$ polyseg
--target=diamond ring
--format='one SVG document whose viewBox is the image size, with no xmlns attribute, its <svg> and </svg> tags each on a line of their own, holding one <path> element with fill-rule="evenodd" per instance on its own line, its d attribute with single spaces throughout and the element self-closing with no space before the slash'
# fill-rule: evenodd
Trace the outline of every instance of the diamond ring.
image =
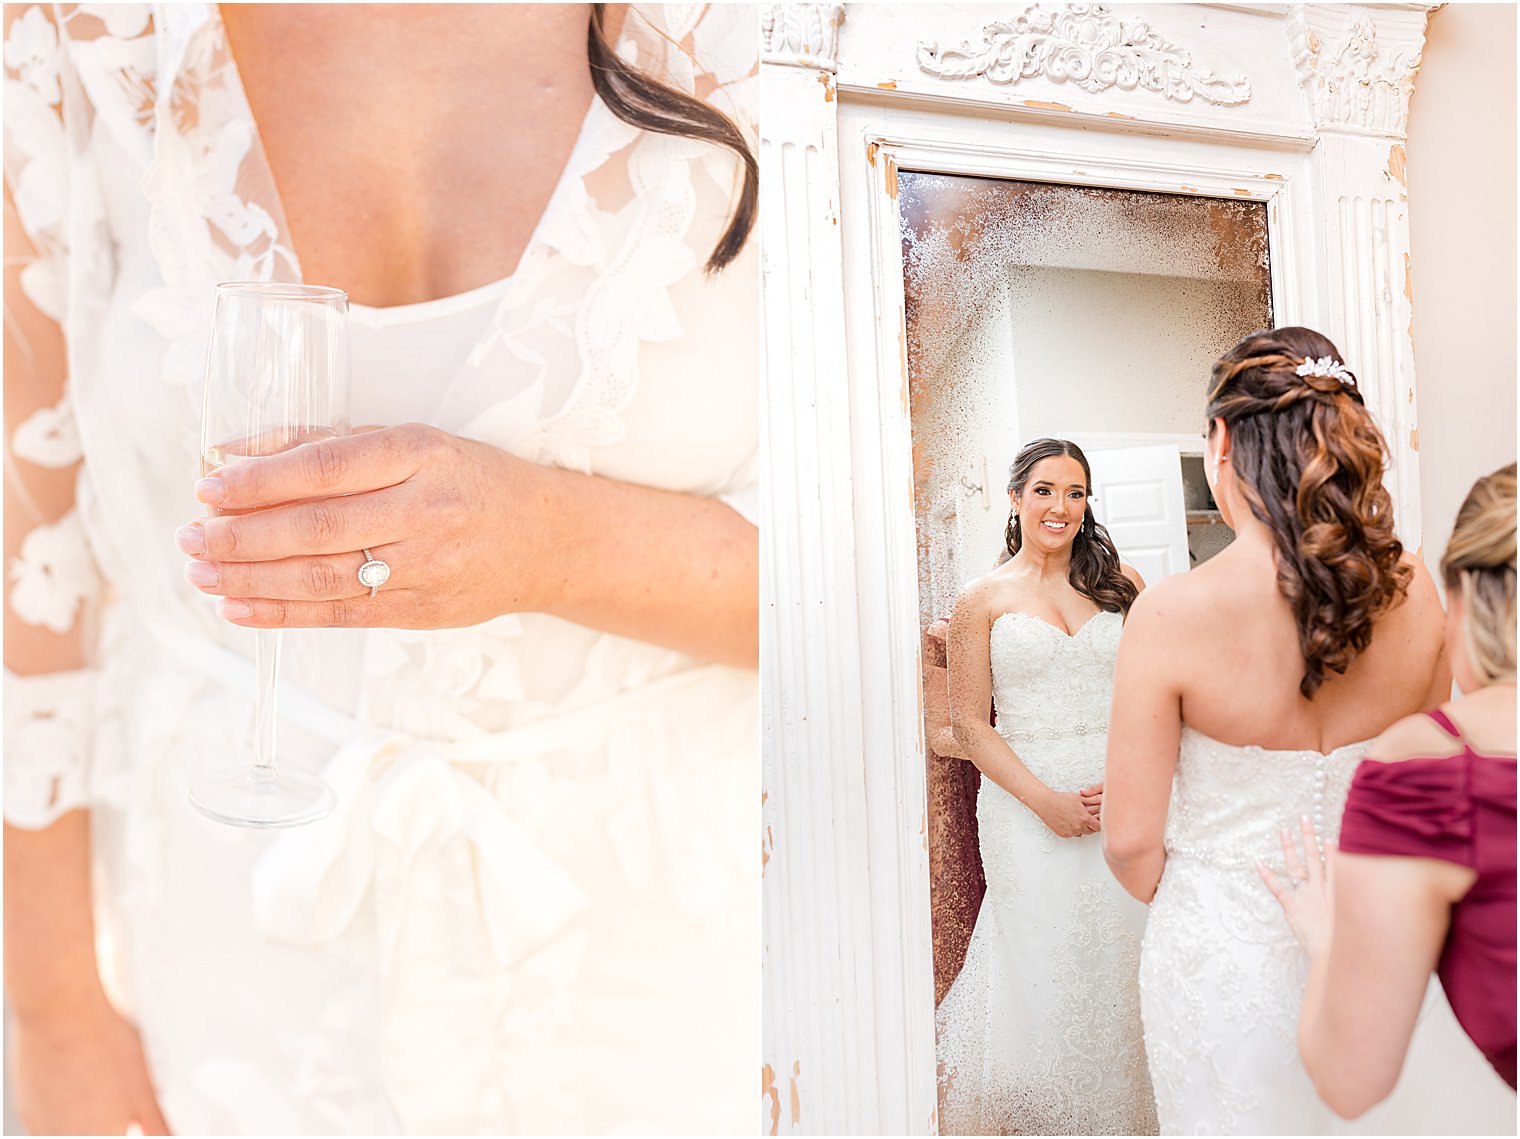
<svg viewBox="0 0 1520 1139">
<path fill-rule="evenodd" d="M 365 549 L 361 552 L 366 560 L 356 572 L 361 585 L 369 589 L 372 598 L 377 595 L 379 587 L 389 580 L 391 570 L 387 563 L 374 557 L 369 549 Z"/>
</svg>

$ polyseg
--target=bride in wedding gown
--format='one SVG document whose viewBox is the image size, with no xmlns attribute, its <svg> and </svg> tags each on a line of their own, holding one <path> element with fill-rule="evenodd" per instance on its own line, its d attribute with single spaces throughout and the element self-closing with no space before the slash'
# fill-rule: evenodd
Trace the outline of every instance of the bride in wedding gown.
<svg viewBox="0 0 1520 1139">
<path fill-rule="evenodd" d="M 938 1009 L 942 1134 L 1154 1134 L 1155 1117 L 1141 1043 L 1136 972 L 1144 908 L 1125 896 L 1103 867 L 1098 839 L 1103 798 L 1101 775 L 1114 660 L 1126 612 L 1144 582 L 1119 557 L 1087 504 L 1091 475 L 1081 450 L 1067 442 L 1042 438 L 1023 448 L 1012 467 L 1007 538 L 1011 560 L 966 587 L 955 607 L 948 640 L 952 722 L 958 742 L 983 774 L 976 810 L 987 889 L 962 970 Z"/>
<path fill-rule="evenodd" d="M 1208 398 L 1206 468 L 1211 489 L 1236 539 L 1196 571 L 1159 581 L 1135 604 L 1118 658 L 1106 775 L 1104 843 L 1109 864 L 1128 892 L 1151 905 L 1141 956 L 1140 989 L 1146 1046 L 1163 1134 L 1323 1134 L 1348 1132 L 1316 1095 L 1299 1059 L 1295 1032 L 1309 962 L 1255 870 L 1259 859 L 1282 873 L 1281 828 L 1307 817 L 1325 841 L 1336 842 L 1349 779 L 1372 739 L 1394 720 L 1442 702 L 1450 690 L 1440 604 L 1428 572 L 1394 537 L 1391 499 L 1382 486 L 1384 444 L 1338 351 L 1326 337 L 1305 328 L 1284 328 L 1247 336 L 1215 364 Z M 1494 1081 L 1470 1046 L 1465 1057 L 1444 1042 L 1412 1057 L 1400 1095 L 1354 1128 L 1369 1133 L 1441 1127 Z M 1426 1026 L 1461 1048 L 1449 1011 L 1437 1005 Z M 1490 1127 L 1507 1129 L 1513 1124 L 1513 1099 L 1504 1112 Z"/>
</svg>

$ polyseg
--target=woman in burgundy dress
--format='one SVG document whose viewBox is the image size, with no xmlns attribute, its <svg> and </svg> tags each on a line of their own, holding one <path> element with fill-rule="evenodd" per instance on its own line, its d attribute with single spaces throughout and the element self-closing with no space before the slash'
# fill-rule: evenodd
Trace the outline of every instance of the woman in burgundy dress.
<svg viewBox="0 0 1520 1139">
<path fill-rule="evenodd" d="M 1514 463 L 1476 482 L 1461 508 L 1442 566 L 1448 595 L 1447 652 L 1464 699 L 1391 725 L 1356 772 L 1345 809 L 1338 853 L 1307 858 L 1317 839 L 1305 824 L 1306 857 L 1301 861 L 1291 837 L 1283 833 L 1290 882 L 1261 871 L 1311 958 L 1311 970 L 1298 1028 L 1301 1056 L 1323 1100 L 1344 1117 L 1352 1118 L 1388 1096 L 1398 1079 L 1431 970 L 1435 969 L 1461 1026 L 1513 1090 L 1516 1080 L 1516 467 Z"/>
</svg>

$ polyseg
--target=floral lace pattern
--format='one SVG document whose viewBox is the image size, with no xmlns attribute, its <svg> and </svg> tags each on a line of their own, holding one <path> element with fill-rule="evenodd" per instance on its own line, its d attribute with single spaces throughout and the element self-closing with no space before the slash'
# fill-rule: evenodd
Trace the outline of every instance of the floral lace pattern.
<svg viewBox="0 0 1520 1139">
<path fill-rule="evenodd" d="M 12 825 L 29 828 L 45 827 L 69 810 L 89 805 L 85 774 L 92 732 L 95 674 L 88 669 L 25 678 L 6 670 L 4 676 L 4 791 L 6 818 Z"/>
<path fill-rule="evenodd" d="M 1166 832 L 1167 863 L 1151 907 L 1142 953 L 1140 986 L 1146 1041 L 1163 1134 L 1327 1134 L 1333 1117 L 1315 1093 L 1297 1053 L 1297 1018 L 1307 977 L 1307 959 L 1270 894 L 1263 888 L 1254 868 L 1258 858 L 1283 872 L 1279 830 L 1304 814 L 1312 817 L 1322 841 L 1335 842 L 1350 777 L 1368 745 L 1356 743 L 1327 754 L 1225 745 L 1184 727 Z"/>
<path fill-rule="evenodd" d="M 72 628 L 81 606 L 95 591 L 97 577 L 88 544 L 77 513 L 71 510 L 56 523 L 38 525 L 24 538 L 19 554 L 9 567 L 9 606 L 24 621 L 62 635 Z"/>
<path fill-rule="evenodd" d="M 1141 1037 L 1136 977 L 1145 908 L 1126 895 L 1107 871 L 1097 835 L 1062 840 L 1001 788 L 984 777 L 976 808 L 987 890 L 963 967 L 937 1012 L 943 1134 L 1154 1134 L 1155 1115 Z M 1032 772 L 1052 787 L 1071 791 L 1102 779 L 1114 663 L 1123 620 L 1102 612 L 1071 637 L 1037 618 L 1015 613 L 999 618 L 991 630 L 991 659 L 999 730 Z"/>
</svg>

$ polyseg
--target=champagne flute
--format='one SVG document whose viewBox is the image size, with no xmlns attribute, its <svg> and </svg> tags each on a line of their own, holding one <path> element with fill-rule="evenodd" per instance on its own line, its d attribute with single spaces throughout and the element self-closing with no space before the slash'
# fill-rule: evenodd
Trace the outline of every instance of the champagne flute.
<svg viewBox="0 0 1520 1139">
<path fill-rule="evenodd" d="M 335 288 L 273 283 L 232 283 L 217 285 L 207 367 L 201 441 L 203 473 L 249 458 L 276 454 L 312 440 L 348 434 L 350 426 L 347 293 Z M 190 791 L 190 802 L 208 817 L 233 825 L 263 828 L 298 825 L 325 817 L 335 806 L 335 794 L 320 777 L 277 767 L 277 688 L 283 631 L 255 630 L 257 686 L 250 766 L 197 778 Z"/>
</svg>

